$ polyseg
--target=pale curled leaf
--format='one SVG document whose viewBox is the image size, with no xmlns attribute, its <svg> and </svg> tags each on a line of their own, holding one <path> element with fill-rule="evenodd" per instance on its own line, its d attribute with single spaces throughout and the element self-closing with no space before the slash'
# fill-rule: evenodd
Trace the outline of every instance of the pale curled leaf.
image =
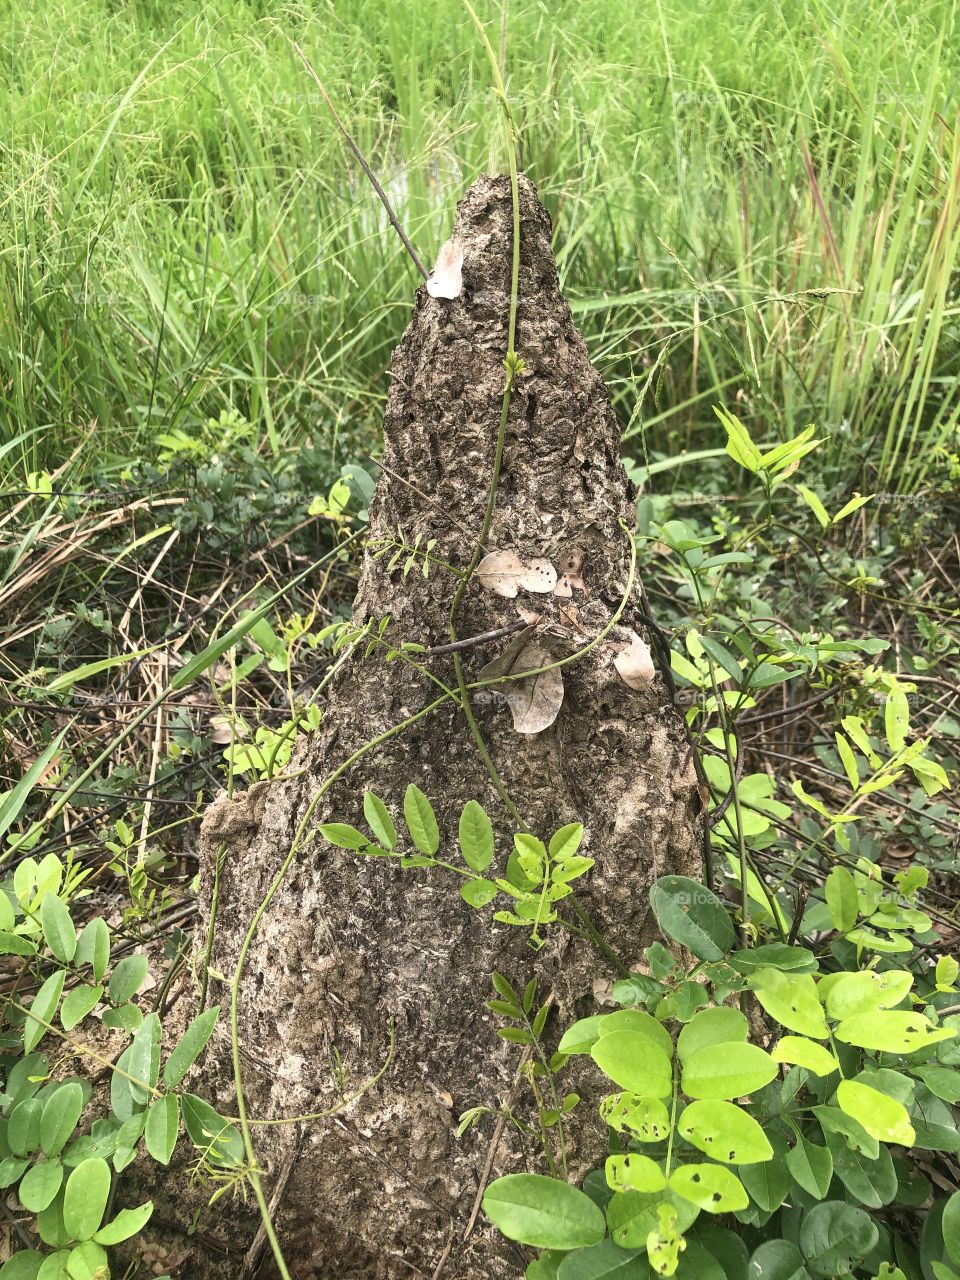
<svg viewBox="0 0 960 1280">
<path fill-rule="evenodd" d="M 517 596 L 521 580 L 527 572 L 527 567 L 514 550 L 506 550 L 489 552 L 480 562 L 476 570 L 476 576 L 483 587 L 505 598 L 513 598 Z"/>
<path fill-rule="evenodd" d="M 435 298 L 454 299 L 461 293 L 463 284 L 462 269 L 464 258 L 463 250 L 452 237 L 441 246 L 433 271 L 426 285 L 428 293 Z"/>
<path fill-rule="evenodd" d="M 558 579 L 557 572 L 553 565 L 546 559 L 538 558 L 530 561 L 524 573 L 519 580 L 519 586 L 528 591 L 536 593 L 547 594 L 552 593 L 557 585 Z"/>
<path fill-rule="evenodd" d="M 649 647 L 636 632 L 630 631 L 630 641 L 620 649 L 614 659 L 614 665 L 622 680 L 632 689 L 645 689 L 655 677 L 655 669 Z"/>
</svg>

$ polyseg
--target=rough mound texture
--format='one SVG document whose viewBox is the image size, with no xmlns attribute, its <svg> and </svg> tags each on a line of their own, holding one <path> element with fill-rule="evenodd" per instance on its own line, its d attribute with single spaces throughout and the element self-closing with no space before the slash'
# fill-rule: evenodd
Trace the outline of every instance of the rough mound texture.
<svg viewBox="0 0 960 1280">
<path fill-rule="evenodd" d="M 522 984 L 533 975 L 556 997 L 555 1029 L 584 1007 L 603 962 L 584 944 L 555 929 L 541 952 L 531 950 L 524 930 L 498 924 L 461 902 L 455 877 L 342 853 L 315 837 L 306 844 L 255 937 L 241 990 L 241 1041 L 251 1116 L 265 1118 L 324 1108 L 376 1071 L 385 1059 L 390 1021 L 396 1028 L 396 1053 L 381 1083 L 337 1118 L 312 1124 L 304 1136 L 291 1127 L 255 1129 L 257 1149 L 268 1180 L 292 1166 L 277 1220 L 297 1275 L 350 1278 L 431 1276 L 447 1250 L 443 1278 L 519 1275 L 523 1258 L 480 1221 L 463 1240 L 491 1146 L 492 1116 L 457 1139 L 458 1116 L 468 1107 L 512 1105 L 522 1114 L 529 1100 L 514 1088 L 519 1051 L 496 1037 L 497 1019 L 485 1009 L 491 970 Z M 394 356 L 385 432 L 384 470 L 371 511 L 372 548 L 436 540 L 430 577 L 389 568 L 391 553 L 365 555 L 355 620 L 391 618 L 390 638 L 444 645 L 455 578 L 441 565 L 465 566 L 480 528 L 489 482 L 503 382 L 512 233 L 509 180 L 482 177 L 459 206 L 454 234 L 464 251 L 463 293 L 449 301 L 418 291 L 412 320 Z M 529 182 L 522 180 L 520 303 L 516 346 L 527 367 L 514 392 L 496 513 L 487 547 L 578 566 L 584 585 L 567 598 L 524 592 L 507 600 L 471 582 L 457 623 L 460 636 L 472 636 L 518 621 L 518 607 L 542 615 L 537 641 L 554 659 L 575 651 L 603 627 L 621 600 L 627 579 L 628 539 L 618 522 L 632 519 L 614 415 L 558 286 L 548 218 Z M 622 683 L 612 662 L 630 635 L 620 628 L 564 673 L 565 699 L 554 725 L 537 735 L 519 735 L 500 695 L 478 692 L 474 707 L 506 787 L 534 832 L 544 836 L 573 819 L 586 824 L 585 851 L 597 859 L 582 899 L 609 942 L 631 961 L 649 938 L 645 888 L 661 872 L 698 872 L 697 793 L 680 720 L 659 677 L 639 692 Z M 321 728 L 290 766 L 294 777 L 213 805 L 203 825 L 202 911 L 208 914 L 215 854 L 226 842 L 213 968 L 231 974 L 242 936 L 322 778 L 364 743 L 435 698 L 437 689 L 402 664 L 377 655 L 349 662 L 332 688 Z M 414 781 L 437 803 L 444 847 L 454 856 L 457 816 L 465 800 L 478 799 L 496 819 L 498 871 L 503 871 L 514 833 L 459 711 L 448 703 L 359 762 L 332 788 L 315 817 L 363 825 L 361 795 L 372 786 L 398 816 L 406 782 Z M 583 1172 L 602 1144 L 593 1104 L 585 1101 L 571 1123 L 572 1172 Z M 230 1114 L 234 1109 L 227 1073 L 212 1064 L 228 1057 L 228 1041 L 219 1031 L 197 1089 Z M 490 1176 L 538 1164 L 508 1124 L 493 1154 Z M 467 680 L 508 644 L 504 641 L 464 651 Z M 441 680 L 455 683 L 448 655 L 427 660 Z M 621 623 L 640 632 L 635 590 Z M 228 1004 L 227 987 L 213 980 L 212 998 Z"/>
</svg>

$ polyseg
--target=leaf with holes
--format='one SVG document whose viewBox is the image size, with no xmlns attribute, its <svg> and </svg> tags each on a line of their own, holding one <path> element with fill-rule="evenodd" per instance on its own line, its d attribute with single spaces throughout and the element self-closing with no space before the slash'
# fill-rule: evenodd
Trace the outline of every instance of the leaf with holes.
<svg viewBox="0 0 960 1280">
<path fill-rule="evenodd" d="M 638 1153 L 612 1155 L 607 1158 L 605 1169 L 607 1185 L 614 1191 L 626 1191 L 655 1192 L 660 1191 L 667 1185 L 663 1171 L 658 1163 L 649 1157 Z"/>
<path fill-rule="evenodd" d="M 860 1048 L 897 1054 L 910 1053 L 941 1041 L 953 1038 L 956 1033 L 950 1029 L 933 1027 L 926 1017 L 918 1013 L 901 1011 L 880 1011 L 855 1015 L 841 1021 L 835 1031 L 837 1039 Z"/>
<path fill-rule="evenodd" d="M 670 1133 L 670 1116 L 664 1103 L 658 1099 L 625 1091 L 605 1097 L 600 1104 L 600 1118 L 616 1132 L 627 1132 L 635 1141 L 657 1143 L 663 1141 Z"/>
<path fill-rule="evenodd" d="M 763 1162 L 773 1158 L 773 1148 L 759 1123 L 739 1106 L 724 1100 L 702 1100 L 687 1104 L 678 1121 L 678 1133 L 689 1143 L 715 1160 L 731 1164 L 744 1165 Z"/>
<path fill-rule="evenodd" d="M 707 1212 L 716 1214 L 734 1212 L 747 1208 L 750 1199 L 740 1180 L 728 1169 L 720 1165 L 700 1164 L 689 1164 L 680 1167 L 671 1174 L 669 1185 L 672 1190 Z"/>
<path fill-rule="evenodd" d="M 826 1039 L 829 1033 L 814 979 L 811 974 L 785 973 L 768 967 L 751 976 L 750 985 L 763 1009 L 781 1025 L 804 1036 L 817 1040 Z"/>
</svg>

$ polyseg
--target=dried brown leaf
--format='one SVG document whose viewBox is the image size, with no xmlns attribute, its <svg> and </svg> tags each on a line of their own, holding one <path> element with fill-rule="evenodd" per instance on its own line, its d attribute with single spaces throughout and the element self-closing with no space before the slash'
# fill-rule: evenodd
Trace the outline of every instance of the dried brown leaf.
<svg viewBox="0 0 960 1280">
<path fill-rule="evenodd" d="M 553 668 L 525 679 L 505 681 L 496 686 L 506 699 L 513 717 L 513 727 L 518 733 L 535 734 L 543 731 L 555 721 L 563 701 L 564 689 L 562 675 L 559 669 Z M 544 648 L 535 641 L 524 642 L 517 650 L 516 645 L 510 645 L 503 655 L 484 669 L 485 679 L 489 667 L 497 667 L 491 674 L 505 675 L 526 670 L 536 670 L 550 663 L 550 656 Z"/>
</svg>

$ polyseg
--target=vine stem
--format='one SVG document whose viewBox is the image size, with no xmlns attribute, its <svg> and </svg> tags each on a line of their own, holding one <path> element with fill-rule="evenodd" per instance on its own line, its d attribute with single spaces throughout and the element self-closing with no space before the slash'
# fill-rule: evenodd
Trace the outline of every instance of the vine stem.
<svg viewBox="0 0 960 1280">
<path fill-rule="evenodd" d="M 469 0 L 463 0 L 464 6 L 479 34 L 489 61 L 496 94 L 503 113 L 510 174 L 512 209 L 512 246 L 511 279 L 507 334 L 506 372 L 498 425 L 491 478 L 482 525 L 468 566 L 456 589 L 450 610 L 449 633 L 451 645 L 459 641 L 456 625 L 457 617 L 464 595 L 482 557 L 494 514 L 502 464 L 511 397 L 518 366 L 515 348 L 519 290 L 520 244 L 520 212 L 515 123 L 509 105 L 498 59 L 485 30 Z M 489 774 L 494 787 L 505 807 L 522 831 L 528 831 L 527 824 L 507 791 L 492 758 L 471 705 L 459 651 L 452 652 L 453 665 L 465 717 L 479 754 Z"/>
</svg>

